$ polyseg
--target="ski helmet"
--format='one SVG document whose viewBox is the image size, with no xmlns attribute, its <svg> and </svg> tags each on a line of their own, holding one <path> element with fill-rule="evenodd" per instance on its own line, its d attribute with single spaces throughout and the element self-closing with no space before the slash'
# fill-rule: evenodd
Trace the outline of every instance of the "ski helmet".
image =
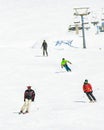
<svg viewBox="0 0 104 130">
<path fill-rule="evenodd" d="M 84 82 L 85 84 L 89 82 L 88 81 L 86 78 Z"/>
</svg>

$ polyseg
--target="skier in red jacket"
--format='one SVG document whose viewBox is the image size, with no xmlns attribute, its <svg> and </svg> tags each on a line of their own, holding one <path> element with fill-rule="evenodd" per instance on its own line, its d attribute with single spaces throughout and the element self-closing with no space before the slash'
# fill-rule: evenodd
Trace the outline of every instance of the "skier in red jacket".
<svg viewBox="0 0 104 130">
<path fill-rule="evenodd" d="M 85 92 L 88 98 L 89 98 L 90 102 L 96 102 L 96 99 L 92 93 L 93 93 L 92 87 L 90 83 L 89 84 L 87 78 L 84 82 L 83 87 L 84 94 Z"/>
<path fill-rule="evenodd" d="M 19 114 L 24 113 L 22 114 L 27 113 L 29 112 L 29 108 L 32 101 L 33 102 L 35 97 L 35 93 L 33 89 L 31 89 L 31 86 L 27 86 L 27 90 L 25 90 L 24 95 L 24 104 L 21 109 L 19 113 Z"/>
</svg>

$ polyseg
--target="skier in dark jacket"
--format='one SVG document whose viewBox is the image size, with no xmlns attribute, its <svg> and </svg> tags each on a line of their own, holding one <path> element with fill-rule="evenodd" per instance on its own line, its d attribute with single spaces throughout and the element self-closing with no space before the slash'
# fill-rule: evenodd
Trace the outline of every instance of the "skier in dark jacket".
<svg viewBox="0 0 104 130">
<path fill-rule="evenodd" d="M 94 97 L 92 87 L 90 83 L 89 84 L 87 79 L 85 79 L 83 86 L 83 90 L 85 94 L 86 92 L 87 97 L 89 98 L 90 102 L 96 102 L 96 98 Z"/>
<path fill-rule="evenodd" d="M 28 113 L 29 112 L 29 108 L 32 101 L 33 102 L 35 97 L 35 93 L 34 90 L 31 89 L 31 86 L 27 86 L 27 90 L 25 90 L 24 95 L 24 104 L 21 109 L 19 113 L 19 114 L 24 113 Z"/>
<path fill-rule="evenodd" d="M 46 41 L 44 40 L 42 44 L 42 47 L 40 48 L 43 48 L 43 56 L 45 56 L 45 54 L 48 56 L 47 48 L 48 46 Z"/>
</svg>

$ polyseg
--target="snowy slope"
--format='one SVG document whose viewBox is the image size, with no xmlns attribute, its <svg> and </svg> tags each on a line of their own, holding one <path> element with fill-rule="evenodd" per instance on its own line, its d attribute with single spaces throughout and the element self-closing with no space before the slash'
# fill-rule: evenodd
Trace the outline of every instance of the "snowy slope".
<svg viewBox="0 0 104 130">
<path fill-rule="evenodd" d="M 59 130 L 65 129 L 80 130 L 87 129 L 91 130 L 93 129 L 97 130 L 99 129 L 104 130 L 103 121 L 104 106 L 103 101 L 104 96 L 103 91 L 104 91 L 103 86 L 103 71 L 104 61 L 103 63 L 104 52 L 103 47 L 100 51 L 99 48 L 93 49 L 71 48 L 72 47 L 66 48 L 56 50 L 54 46 L 49 49 L 49 57 L 42 57 L 42 50 L 29 47 L 25 48 L 26 47 L 6 47 L 1 47 L 0 50 L 1 67 L 0 68 L 1 75 L 0 75 L 2 91 L 0 91 L 1 99 L 1 111 L 0 115 L 1 119 L 0 120 L 1 124 L 0 127 L 1 129 L 16 130 L 36 129 L 39 130 L 46 129 L 46 130 L 50 129 Z M 26 115 L 19 115 L 15 112 L 19 111 L 23 102 L 23 94 L 25 89 L 27 85 L 32 85 L 36 92 L 36 98 L 35 102 L 31 106 L 30 113 Z M 94 91 L 94 95 L 95 95 L 97 99 L 97 103 L 90 104 L 87 98 L 83 93 L 82 88 L 83 82 L 85 78 L 88 78 L 90 83 L 92 83 Z M 63 56 L 68 59 L 73 63 L 69 66 L 72 68 L 72 72 L 66 72 L 60 68 L 60 62 Z"/>
<path fill-rule="evenodd" d="M 69 24 L 67 10 L 71 11 L 71 8 L 77 5 L 80 5 L 80 1 L 84 5 L 90 5 L 90 1 L 85 1 L 85 3 L 80 0 L 78 3 L 77 0 L 70 3 L 66 0 L 60 2 L 59 0 L 56 3 L 54 0 L 49 2 L 46 0 L 41 4 L 41 0 L 32 0 L 28 1 L 20 0 L 16 1 L 10 0 L 9 2 L 6 0 L 0 1 L 2 6 L 0 16 L 1 14 L 1 21 L 0 25 L 1 29 L 0 36 L 0 79 L 1 89 L 0 93 L 1 97 L 0 99 L 1 103 L 0 112 L 0 130 L 67 130 L 103 130 L 104 128 L 103 121 L 104 105 L 103 101 L 104 95 L 103 81 L 104 73 L 104 50 L 103 33 L 96 35 L 95 32 L 91 31 L 86 32 L 86 41 L 87 49 L 83 49 L 82 44 L 82 36 L 77 36 L 73 33 L 67 33 L 66 29 L 68 24 Z M 25 89 L 27 85 L 31 85 L 36 93 L 36 97 L 35 102 L 31 104 L 30 113 L 26 115 L 18 115 L 17 113 L 20 109 L 23 104 L 23 94 Z M 83 93 L 82 89 L 83 81 L 87 78 L 93 87 L 94 94 L 97 99 L 97 103 L 90 103 L 85 94 Z M 60 67 L 60 61 L 64 57 L 72 62 L 72 65 L 69 65 L 73 72 L 67 72 Z M 49 57 L 43 57 L 42 54 L 41 43 L 43 39 L 46 39 L 48 43 L 48 49 Z M 58 40 L 73 40 L 72 47 L 64 45 L 56 47 L 54 43 Z M 68 4 L 70 5 L 70 10 L 69 8 Z"/>
</svg>

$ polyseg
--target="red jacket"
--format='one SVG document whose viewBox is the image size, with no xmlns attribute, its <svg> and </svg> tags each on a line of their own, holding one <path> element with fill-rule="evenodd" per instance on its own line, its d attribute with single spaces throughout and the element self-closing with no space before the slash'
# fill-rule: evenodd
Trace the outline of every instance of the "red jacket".
<svg viewBox="0 0 104 130">
<path fill-rule="evenodd" d="M 92 88 L 91 84 L 87 83 L 88 84 L 84 84 L 83 87 L 83 91 L 86 92 L 92 92 Z"/>
</svg>

